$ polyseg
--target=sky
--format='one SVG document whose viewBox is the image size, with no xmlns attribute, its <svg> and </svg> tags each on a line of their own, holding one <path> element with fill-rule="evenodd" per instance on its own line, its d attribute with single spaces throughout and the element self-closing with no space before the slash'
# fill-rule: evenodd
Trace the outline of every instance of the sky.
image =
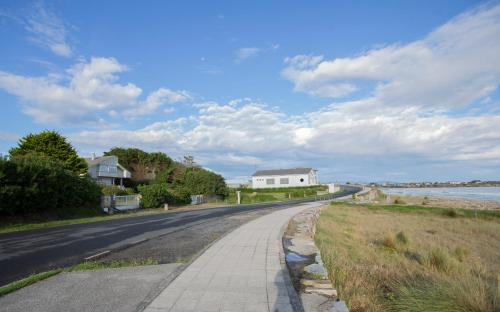
<svg viewBox="0 0 500 312">
<path fill-rule="evenodd" d="M 191 154 L 200 165 L 222 174 L 229 182 L 245 182 L 255 170 L 302 167 L 316 168 L 321 182 L 344 181 L 364 182 L 379 181 L 407 182 L 412 181 L 500 180 L 500 2 L 463 0 L 419 1 L 114 1 L 19 1 L 5 0 L 0 2 L 0 153 L 6 155 L 22 136 L 44 130 L 55 130 L 66 136 L 81 156 L 98 155 L 115 146 L 140 148 L 149 151 L 163 151 L 176 160 Z"/>
</svg>

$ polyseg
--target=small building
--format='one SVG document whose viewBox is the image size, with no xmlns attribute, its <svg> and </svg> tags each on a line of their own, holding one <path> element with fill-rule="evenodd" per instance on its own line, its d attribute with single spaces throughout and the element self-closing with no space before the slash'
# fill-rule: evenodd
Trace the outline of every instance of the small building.
<svg viewBox="0 0 500 312">
<path fill-rule="evenodd" d="M 286 187 L 309 186 L 318 185 L 317 170 L 310 168 L 295 168 L 293 169 L 262 170 L 255 172 L 252 176 L 252 188 L 273 188 Z"/>
<path fill-rule="evenodd" d="M 118 185 L 123 188 L 123 179 L 131 178 L 131 172 L 126 169 L 118 163 L 118 156 L 109 156 L 97 157 L 93 156 L 89 158 L 85 158 L 88 166 L 88 173 L 91 178 L 95 180 L 98 184 L 105 185 Z"/>
</svg>

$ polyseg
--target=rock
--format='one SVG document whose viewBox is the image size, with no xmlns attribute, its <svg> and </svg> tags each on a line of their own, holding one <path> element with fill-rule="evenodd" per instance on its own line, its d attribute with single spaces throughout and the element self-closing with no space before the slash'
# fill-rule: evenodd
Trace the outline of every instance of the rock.
<svg viewBox="0 0 500 312">
<path fill-rule="evenodd" d="M 334 289 L 327 289 L 310 287 L 306 287 L 304 290 L 305 293 L 312 293 L 321 295 L 329 297 L 336 297 L 337 295 L 337 291 Z"/>
<path fill-rule="evenodd" d="M 293 252 L 290 252 L 286 254 L 286 261 L 289 262 L 304 262 L 309 260 L 308 258 L 304 257 Z"/>
<path fill-rule="evenodd" d="M 306 279 L 302 279 L 301 282 L 302 285 L 306 287 L 312 287 L 322 289 L 333 289 L 333 287 L 329 280 L 318 280 Z"/>
<path fill-rule="evenodd" d="M 322 279 L 326 279 L 327 275 L 327 272 L 323 265 L 316 263 L 314 263 L 305 267 L 304 266 L 304 271 L 312 275 L 320 275 Z"/>
<path fill-rule="evenodd" d="M 331 312 L 349 312 L 349 311 L 344 301 L 338 300 L 334 303 L 334 304 L 331 310 Z"/>
</svg>

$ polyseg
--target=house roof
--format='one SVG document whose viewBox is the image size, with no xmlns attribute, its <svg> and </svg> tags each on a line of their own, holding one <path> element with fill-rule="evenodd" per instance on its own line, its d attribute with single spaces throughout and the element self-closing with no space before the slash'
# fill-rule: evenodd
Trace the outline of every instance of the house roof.
<svg viewBox="0 0 500 312">
<path fill-rule="evenodd" d="M 255 172 L 252 176 L 262 176 L 281 175 L 285 175 L 304 174 L 308 174 L 314 169 L 310 168 L 294 168 L 292 169 L 285 169 L 265 170 L 260 170 Z"/>
<path fill-rule="evenodd" d="M 90 158 L 84 158 L 87 163 L 89 167 L 95 165 L 99 164 L 104 161 L 108 159 L 116 157 L 117 156 L 103 156 L 101 157 L 95 157 L 94 159 Z"/>
</svg>

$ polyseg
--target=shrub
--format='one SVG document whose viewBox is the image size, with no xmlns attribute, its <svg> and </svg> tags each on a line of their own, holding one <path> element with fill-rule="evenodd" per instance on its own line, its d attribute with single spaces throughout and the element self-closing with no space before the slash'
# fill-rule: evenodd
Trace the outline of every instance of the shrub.
<svg viewBox="0 0 500 312">
<path fill-rule="evenodd" d="M 401 199 L 399 198 L 397 198 L 394 200 L 394 204 L 405 204 L 405 202 Z"/>
<path fill-rule="evenodd" d="M 389 235 L 386 235 L 382 242 L 382 244 L 386 247 L 391 249 L 396 250 L 396 241 L 393 235 L 391 234 L 387 234 Z"/>
<path fill-rule="evenodd" d="M 454 251 L 454 255 L 457 260 L 461 262 L 463 262 L 467 257 L 469 253 L 466 249 L 460 246 L 457 246 Z"/>
<path fill-rule="evenodd" d="M 434 268 L 439 271 L 448 273 L 454 269 L 457 263 L 453 261 L 454 259 L 450 257 L 449 253 L 445 250 L 441 248 L 435 248 L 430 251 L 425 260 L 425 263 L 430 267 Z"/>
<path fill-rule="evenodd" d="M 409 237 L 403 231 L 399 231 L 396 236 L 396 240 L 401 244 L 404 245 L 408 245 L 409 243 Z"/>
<path fill-rule="evenodd" d="M 455 209 L 449 209 L 445 211 L 445 215 L 453 218 L 457 217 L 458 215 Z"/>
<path fill-rule="evenodd" d="M 128 193 L 124 190 L 117 186 L 107 185 L 101 187 L 102 193 L 104 195 L 110 196 L 111 195 L 127 195 Z"/>
<path fill-rule="evenodd" d="M 158 208 L 169 201 L 169 195 L 168 190 L 166 185 L 157 183 L 159 184 L 143 185 L 139 185 L 138 190 L 142 197 L 141 202 L 141 208 Z"/>
<path fill-rule="evenodd" d="M 99 205 L 101 190 L 97 184 L 88 178 L 78 176 L 70 171 L 66 170 L 61 162 L 38 156 L 20 156 L 8 160 L 0 158 L 0 213 L 12 215 L 21 214 L 38 214 L 42 213 L 60 216 L 69 216 L 76 213 L 95 213 L 99 211 Z"/>
<path fill-rule="evenodd" d="M 126 195 L 133 195 L 137 194 L 137 192 L 134 188 L 128 187 L 127 186 L 124 191 Z"/>
</svg>

